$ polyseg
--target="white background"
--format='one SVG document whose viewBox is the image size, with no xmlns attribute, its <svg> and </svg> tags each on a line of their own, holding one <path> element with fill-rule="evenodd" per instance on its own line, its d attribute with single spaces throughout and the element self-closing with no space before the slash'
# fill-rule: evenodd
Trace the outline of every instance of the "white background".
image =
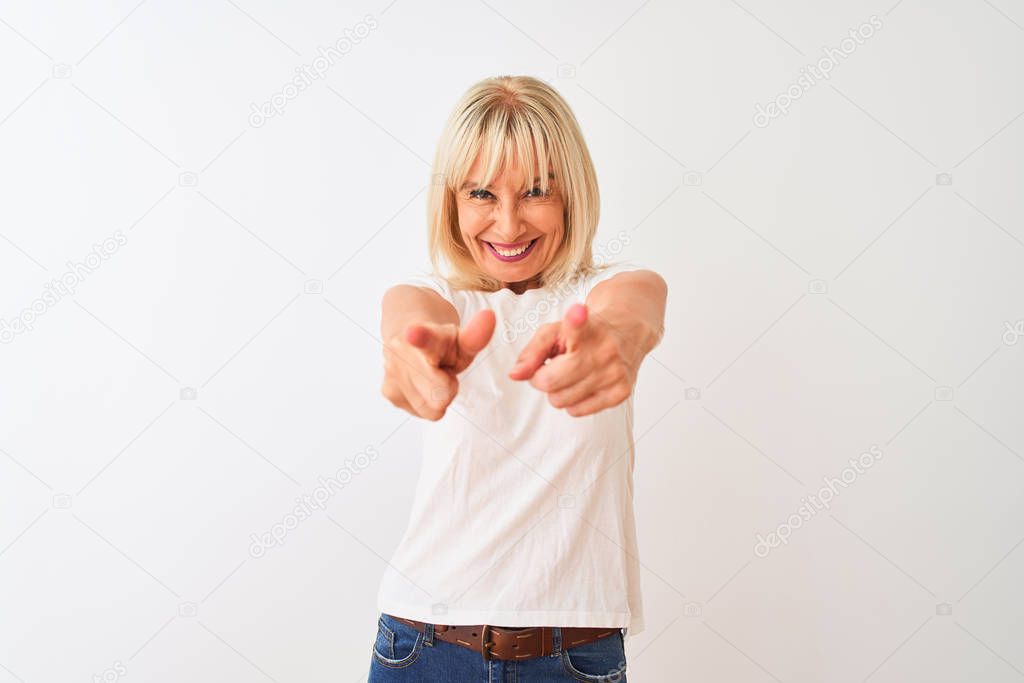
<svg viewBox="0 0 1024 683">
<path fill-rule="evenodd" d="M 453 103 L 475 80 L 497 74 L 530 74 L 552 82 L 573 106 L 596 161 L 604 203 L 598 244 L 628 234 L 624 256 L 661 272 L 670 284 L 666 338 L 644 365 L 636 392 L 638 448 L 636 494 L 647 630 L 627 642 L 630 682 L 1024 681 L 1024 321 L 1024 168 L 1024 7 L 1013 1 L 580 2 L 296 3 L 244 0 L 41 3 L 0 1 L 0 317 L 8 326 L 97 245 L 120 232 L 127 241 L 20 332 L 8 332 L 0 350 L 0 683 L 107 681 L 364 681 L 375 629 L 377 582 L 404 528 L 419 462 L 419 425 L 380 397 L 379 299 L 386 286 L 425 266 L 425 195 L 436 138 Z M 381 454 L 320 511 L 257 559 L 250 540 L 284 519 L 299 497 L 370 447 Z M 268 101 L 325 47 L 370 18 L 376 27 L 261 127 L 250 123 L 251 105 Z M 754 125 L 755 106 L 772 101 L 874 14 L 882 26 L 766 126 Z M 754 544 L 798 512 L 805 499 L 874 445 L 883 456 L 762 558 Z"/>
</svg>

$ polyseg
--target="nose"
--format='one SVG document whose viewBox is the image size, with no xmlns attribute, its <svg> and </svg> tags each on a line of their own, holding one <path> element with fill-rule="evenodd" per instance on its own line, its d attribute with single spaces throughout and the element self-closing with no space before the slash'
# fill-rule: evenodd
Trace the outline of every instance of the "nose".
<svg viewBox="0 0 1024 683">
<path fill-rule="evenodd" d="M 519 215 L 518 206 L 515 202 L 499 202 L 494 211 L 494 226 L 497 238 L 495 241 L 511 244 L 516 242 L 526 231 L 526 227 Z"/>
</svg>

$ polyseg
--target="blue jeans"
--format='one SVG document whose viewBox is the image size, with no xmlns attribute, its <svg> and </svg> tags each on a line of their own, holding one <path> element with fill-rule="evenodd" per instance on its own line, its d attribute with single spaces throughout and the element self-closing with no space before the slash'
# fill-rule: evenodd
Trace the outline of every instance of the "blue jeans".
<svg viewBox="0 0 1024 683">
<path fill-rule="evenodd" d="M 372 653 L 368 683 L 548 683 L 577 681 L 587 683 L 626 683 L 623 632 L 568 649 L 561 649 L 561 629 L 555 628 L 554 638 L 555 652 L 551 655 L 519 661 L 493 659 L 484 661 L 482 654 L 456 644 L 435 639 L 432 624 L 428 624 L 424 633 L 383 613 L 378 618 L 378 630 Z"/>
</svg>

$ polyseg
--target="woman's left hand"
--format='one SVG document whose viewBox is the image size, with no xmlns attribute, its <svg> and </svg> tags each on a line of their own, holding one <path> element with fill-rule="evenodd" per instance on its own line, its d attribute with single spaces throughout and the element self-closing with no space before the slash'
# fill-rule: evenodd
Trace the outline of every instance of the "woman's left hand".
<svg viewBox="0 0 1024 683">
<path fill-rule="evenodd" d="M 529 380 L 533 387 L 547 394 L 551 405 L 575 417 L 585 416 L 622 403 L 632 392 L 644 353 L 640 344 L 631 342 L 626 332 L 617 329 L 599 316 L 591 316 L 585 304 L 572 304 L 562 321 L 541 326 L 519 356 L 509 378 L 516 380 Z"/>
</svg>

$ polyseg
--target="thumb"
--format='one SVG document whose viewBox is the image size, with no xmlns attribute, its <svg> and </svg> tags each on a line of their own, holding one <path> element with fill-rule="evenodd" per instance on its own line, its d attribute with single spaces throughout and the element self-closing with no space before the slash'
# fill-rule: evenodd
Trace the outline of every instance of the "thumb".
<svg viewBox="0 0 1024 683">
<path fill-rule="evenodd" d="M 580 340 L 585 332 L 588 318 L 588 309 L 586 305 L 578 303 L 571 305 L 561 323 L 561 335 L 566 347 L 566 352 L 572 352 L 578 347 Z"/>
<path fill-rule="evenodd" d="M 496 317 L 494 311 L 490 309 L 485 309 L 477 312 L 466 326 L 457 332 L 457 358 L 454 365 L 454 369 L 457 374 L 469 366 L 475 357 L 489 342 L 493 335 L 496 324 Z"/>
</svg>

